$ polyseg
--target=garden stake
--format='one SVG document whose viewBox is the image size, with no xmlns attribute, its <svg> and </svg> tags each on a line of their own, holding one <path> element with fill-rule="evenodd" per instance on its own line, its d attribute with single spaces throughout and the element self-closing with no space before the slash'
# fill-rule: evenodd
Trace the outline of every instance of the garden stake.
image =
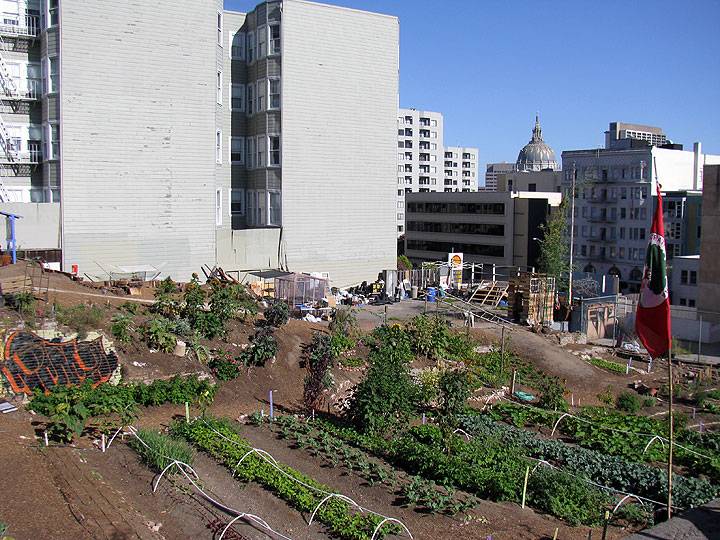
<svg viewBox="0 0 720 540">
<path fill-rule="evenodd" d="M 608 510 L 606 510 L 605 513 L 605 524 L 604 524 L 602 536 L 602 540 L 606 540 L 608 525 L 609 527 L 609 514 L 610 514 Z"/>
<path fill-rule="evenodd" d="M 425 425 L 426 423 L 426 415 L 423 411 L 422 418 L 422 424 Z"/>
<path fill-rule="evenodd" d="M 523 489 L 522 497 L 522 501 L 521 508 L 525 508 L 526 495 L 528 480 L 530 469 L 529 464 L 526 468 L 526 473 L 525 473 Z"/>
<path fill-rule="evenodd" d="M 626 374 L 629 374 L 630 364 L 630 360 L 628 360 L 626 364 Z"/>
<path fill-rule="evenodd" d="M 695 419 L 696 414 L 696 410 L 694 406 L 692 409 L 692 418 Z"/>
<path fill-rule="evenodd" d="M 557 540 L 558 532 L 559 532 L 559 528 L 557 526 L 556 528 L 553 536 L 553 540 Z"/>
<path fill-rule="evenodd" d="M 516 372 L 515 368 L 513 371 L 512 377 L 511 390 L 511 396 L 514 395 L 515 391 Z"/>
<path fill-rule="evenodd" d="M 106 450 L 106 438 L 104 433 L 102 434 L 101 435 L 101 451 L 104 453 Z"/>
<path fill-rule="evenodd" d="M 185 404 L 185 411 L 186 423 L 188 423 L 189 425 L 190 419 L 189 406 L 189 402 L 186 401 Z"/>
<path fill-rule="evenodd" d="M 47 431 L 44 431 L 44 442 L 46 447 L 49 446 L 48 435 L 47 436 Z"/>
<path fill-rule="evenodd" d="M 571 393 L 571 406 L 574 407 L 574 395 L 575 394 Z"/>
<path fill-rule="evenodd" d="M 273 390 L 269 390 L 269 417 L 271 421 L 274 419 L 274 413 L 273 394 Z"/>
</svg>

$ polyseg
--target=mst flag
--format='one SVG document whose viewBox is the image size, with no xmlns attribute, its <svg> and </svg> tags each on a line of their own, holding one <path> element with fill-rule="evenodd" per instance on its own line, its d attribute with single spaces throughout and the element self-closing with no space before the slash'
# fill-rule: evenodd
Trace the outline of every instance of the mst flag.
<svg viewBox="0 0 720 540">
<path fill-rule="evenodd" d="M 671 325 L 668 282 L 667 278 L 662 199 L 659 183 L 657 186 L 657 204 L 653 218 L 641 286 L 635 326 L 638 337 L 653 358 L 661 357 L 669 351 L 671 342 Z"/>
</svg>

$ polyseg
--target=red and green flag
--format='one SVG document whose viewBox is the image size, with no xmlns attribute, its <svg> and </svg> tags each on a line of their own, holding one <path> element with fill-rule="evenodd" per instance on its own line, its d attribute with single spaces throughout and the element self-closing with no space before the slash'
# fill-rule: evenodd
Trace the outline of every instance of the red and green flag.
<svg viewBox="0 0 720 540">
<path fill-rule="evenodd" d="M 662 197 L 659 184 L 657 184 L 657 205 L 654 212 L 640 292 L 640 297 L 637 309 L 635 327 L 637 335 L 651 357 L 657 358 L 669 353 L 671 342 L 671 318 L 668 282 L 666 267 L 666 254 L 664 232 Z"/>
</svg>

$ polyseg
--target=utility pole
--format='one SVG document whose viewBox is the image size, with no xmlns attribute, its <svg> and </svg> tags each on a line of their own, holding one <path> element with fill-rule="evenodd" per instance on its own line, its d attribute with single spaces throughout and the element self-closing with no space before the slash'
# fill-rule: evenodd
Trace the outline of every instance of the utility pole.
<svg viewBox="0 0 720 540">
<path fill-rule="evenodd" d="M 575 209 L 575 195 L 577 171 L 575 162 L 574 161 L 572 166 L 571 187 L 571 213 L 570 236 L 569 267 L 568 301 L 569 314 L 572 310 L 573 302 L 572 290 L 573 274 L 574 237 Z"/>
</svg>

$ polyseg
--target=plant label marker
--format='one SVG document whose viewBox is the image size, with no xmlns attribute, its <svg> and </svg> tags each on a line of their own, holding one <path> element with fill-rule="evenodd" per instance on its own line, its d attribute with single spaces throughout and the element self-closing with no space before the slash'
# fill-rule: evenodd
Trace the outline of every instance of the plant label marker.
<svg viewBox="0 0 720 540">
<path fill-rule="evenodd" d="M 190 421 L 189 404 L 190 403 L 186 401 L 185 404 L 185 413 L 186 423 L 189 423 Z"/>
<path fill-rule="evenodd" d="M 269 390 L 269 417 L 271 421 L 274 419 L 274 411 L 273 394 L 273 390 Z"/>
<path fill-rule="evenodd" d="M 526 472 L 525 474 L 523 487 L 522 498 L 521 508 L 525 508 L 526 497 L 527 487 L 530 469 L 529 464 L 526 468 Z"/>
</svg>

